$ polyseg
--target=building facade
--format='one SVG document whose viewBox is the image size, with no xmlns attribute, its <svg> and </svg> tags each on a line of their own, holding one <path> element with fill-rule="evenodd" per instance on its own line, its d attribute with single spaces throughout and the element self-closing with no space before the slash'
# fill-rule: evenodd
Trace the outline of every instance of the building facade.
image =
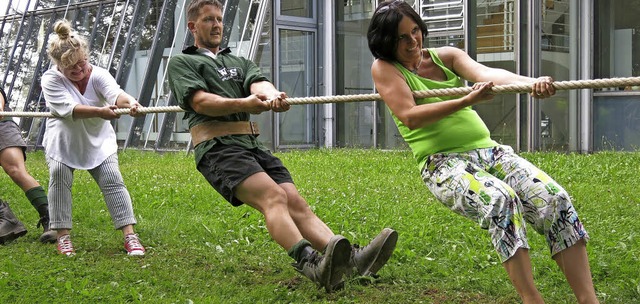
<svg viewBox="0 0 640 304">
<path fill-rule="evenodd" d="M 535 77 L 547 74 L 557 80 L 570 80 L 640 76 L 640 8 L 639 0 L 407 0 L 420 13 L 430 30 L 425 47 L 450 46 L 462 48 L 483 64 Z M 51 65 L 46 55 L 46 45 L 53 21 L 66 17 L 90 42 L 92 63 L 109 69 L 124 89 L 146 106 L 175 105 L 166 82 L 167 61 L 193 41 L 186 28 L 185 11 L 190 0 L 5 0 L 0 6 L 0 73 L 3 77 L 1 85 L 9 95 L 10 104 L 15 111 L 47 111 L 39 86 L 40 75 Z M 369 20 L 377 4 L 377 0 L 281 0 L 277 1 L 227 0 L 225 4 L 225 44 L 237 54 L 254 60 L 277 87 L 292 97 L 364 94 L 376 92 L 369 72 L 373 60 L 365 37 Z M 602 150 L 636 150 L 640 143 L 640 87 L 629 87 L 561 91 L 551 99 L 535 100 L 524 94 L 499 94 L 494 100 L 475 107 L 493 134 L 494 139 L 522 151 L 546 150 L 588 152 Z M 260 124 L 262 140 L 275 150 L 298 149 L 321 147 L 348 147 L 394 149 L 406 148 L 384 104 L 378 101 L 293 106 L 290 111 L 282 113 L 265 113 L 252 117 Z M 190 137 L 181 112 L 152 114 L 136 119 L 124 116 L 113 123 L 122 147 L 161 150 L 190 149 Z M 38 149 L 44 132 L 43 118 L 16 118 L 31 146 Z"/>
</svg>

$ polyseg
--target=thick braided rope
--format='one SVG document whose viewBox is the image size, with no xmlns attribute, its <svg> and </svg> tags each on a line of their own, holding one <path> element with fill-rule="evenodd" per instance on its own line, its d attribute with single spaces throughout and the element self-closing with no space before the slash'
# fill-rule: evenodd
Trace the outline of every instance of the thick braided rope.
<svg viewBox="0 0 640 304">
<path fill-rule="evenodd" d="M 158 107 L 140 107 L 137 112 L 146 114 L 153 113 L 179 112 L 184 112 L 184 110 L 177 106 L 162 106 Z M 0 116 L 11 117 L 43 117 L 52 118 L 57 116 L 52 113 L 48 112 L 0 112 Z M 130 110 L 129 108 L 121 108 L 113 110 L 115 113 L 120 115 L 129 114 Z"/>
<path fill-rule="evenodd" d="M 626 78 L 617 78 L 601 79 L 568 81 L 559 81 L 553 82 L 553 86 L 557 90 L 583 89 L 588 88 L 594 89 L 601 88 L 635 86 L 640 85 L 640 77 L 628 77 Z M 288 98 L 287 102 L 292 105 L 301 104 L 317 104 L 339 102 L 368 101 L 377 100 L 383 100 L 379 94 L 362 94 L 360 95 L 326 96 L 312 97 Z M 459 88 L 427 90 L 421 91 L 413 91 L 414 98 L 438 97 L 447 96 L 463 96 L 468 94 L 472 91 L 472 87 L 459 87 Z M 510 85 L 493 86 L 492 90 L 495 94 L 516 93 L 531 93 L 531 84 L 512 84 Z"/>
<path fill-rule="evenodd" d="M 615 87 L 640 86 L 640 77 L 627 77 L 625 78 L 616 78 L 585 80 L 567 81 L 560 81 L 552 82 L 555 90 L 592 89 Z M 333 103 L 370 101 L 377 100 L 382 100 L 380 94 L 371 94 L 343 95 L 329 96 L 287 98 L 287 102 L 292 105 Z M 441 89 L 418 91 L 412 92 L 415 98 L 437 97 L 448 96 L 463 96 L 468 94 L 472 91 L 472 87 L 459 87 L 461 88 Z M 495 94 L 518 93 L 531 93 L 531 84 L 512 84 L 510 85 L 493 86 L 492 90 Z M 146 114 L 150 113 L 183 112 L 184 110 L 177 106 L 161 106 L 159 107 L 149 107 L 139 108 L 138 112 Z M 44 112 L 0 112 L 0 116 L 15 117 L 55 117 L 52 113 Z M 125 108 L 113 110 L 118 115 L 129 114 L 130 109 Z"/>
</svg>

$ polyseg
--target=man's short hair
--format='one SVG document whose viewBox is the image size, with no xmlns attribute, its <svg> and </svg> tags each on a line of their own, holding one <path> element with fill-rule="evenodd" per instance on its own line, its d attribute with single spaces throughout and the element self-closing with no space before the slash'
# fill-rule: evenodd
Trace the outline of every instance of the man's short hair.
<svg viewBox="0 0 640 304">
<path fill-rule="evenodd" d="M 189 5 L 187 9 L 187 21 L 194 21 L 198 18 L 200 11 L 203 7 L 207 5 L 211 5 L 221 10 L 222 12 L 223 8 L 223 4 L 220 1 L 216 0 L 192 0 Z"/>
</svg>

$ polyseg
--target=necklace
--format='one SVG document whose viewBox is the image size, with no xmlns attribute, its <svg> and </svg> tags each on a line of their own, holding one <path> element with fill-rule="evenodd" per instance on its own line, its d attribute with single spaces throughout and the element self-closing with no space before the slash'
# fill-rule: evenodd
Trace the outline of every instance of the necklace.
<svg viewBox="0 0 640 304">
<path fill-rule="evenodd" d="M 423 55 L 421 50 L 420 59 L 420 60 L 418 64 L 414 69 L 410 70 L 413 74 L 417 75 L 418 74 L 418 70 L 421 65 L 421 64 L 423 60 Z"/>
</svg>

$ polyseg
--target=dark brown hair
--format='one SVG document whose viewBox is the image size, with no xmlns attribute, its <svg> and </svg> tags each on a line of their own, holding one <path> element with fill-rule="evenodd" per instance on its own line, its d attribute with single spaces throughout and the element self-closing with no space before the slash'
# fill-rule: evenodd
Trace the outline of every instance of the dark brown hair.
<svg viewBox="0 0 640 304">
<path fill-rule="evenodd" d="M 418 26 L 422 33 L 423 39 L 427 37 L 428 31 L 427 26 L 415 10 L 407 3 L 401 0 L 383 1 L 375 10 L 368 28 L 367 35 L 369 48 L 374 57 L 391 61 L 395 61 L 395 53 L 398 43 L 398 26 L 404 16 L 411 18 Z"/>
</svg>

